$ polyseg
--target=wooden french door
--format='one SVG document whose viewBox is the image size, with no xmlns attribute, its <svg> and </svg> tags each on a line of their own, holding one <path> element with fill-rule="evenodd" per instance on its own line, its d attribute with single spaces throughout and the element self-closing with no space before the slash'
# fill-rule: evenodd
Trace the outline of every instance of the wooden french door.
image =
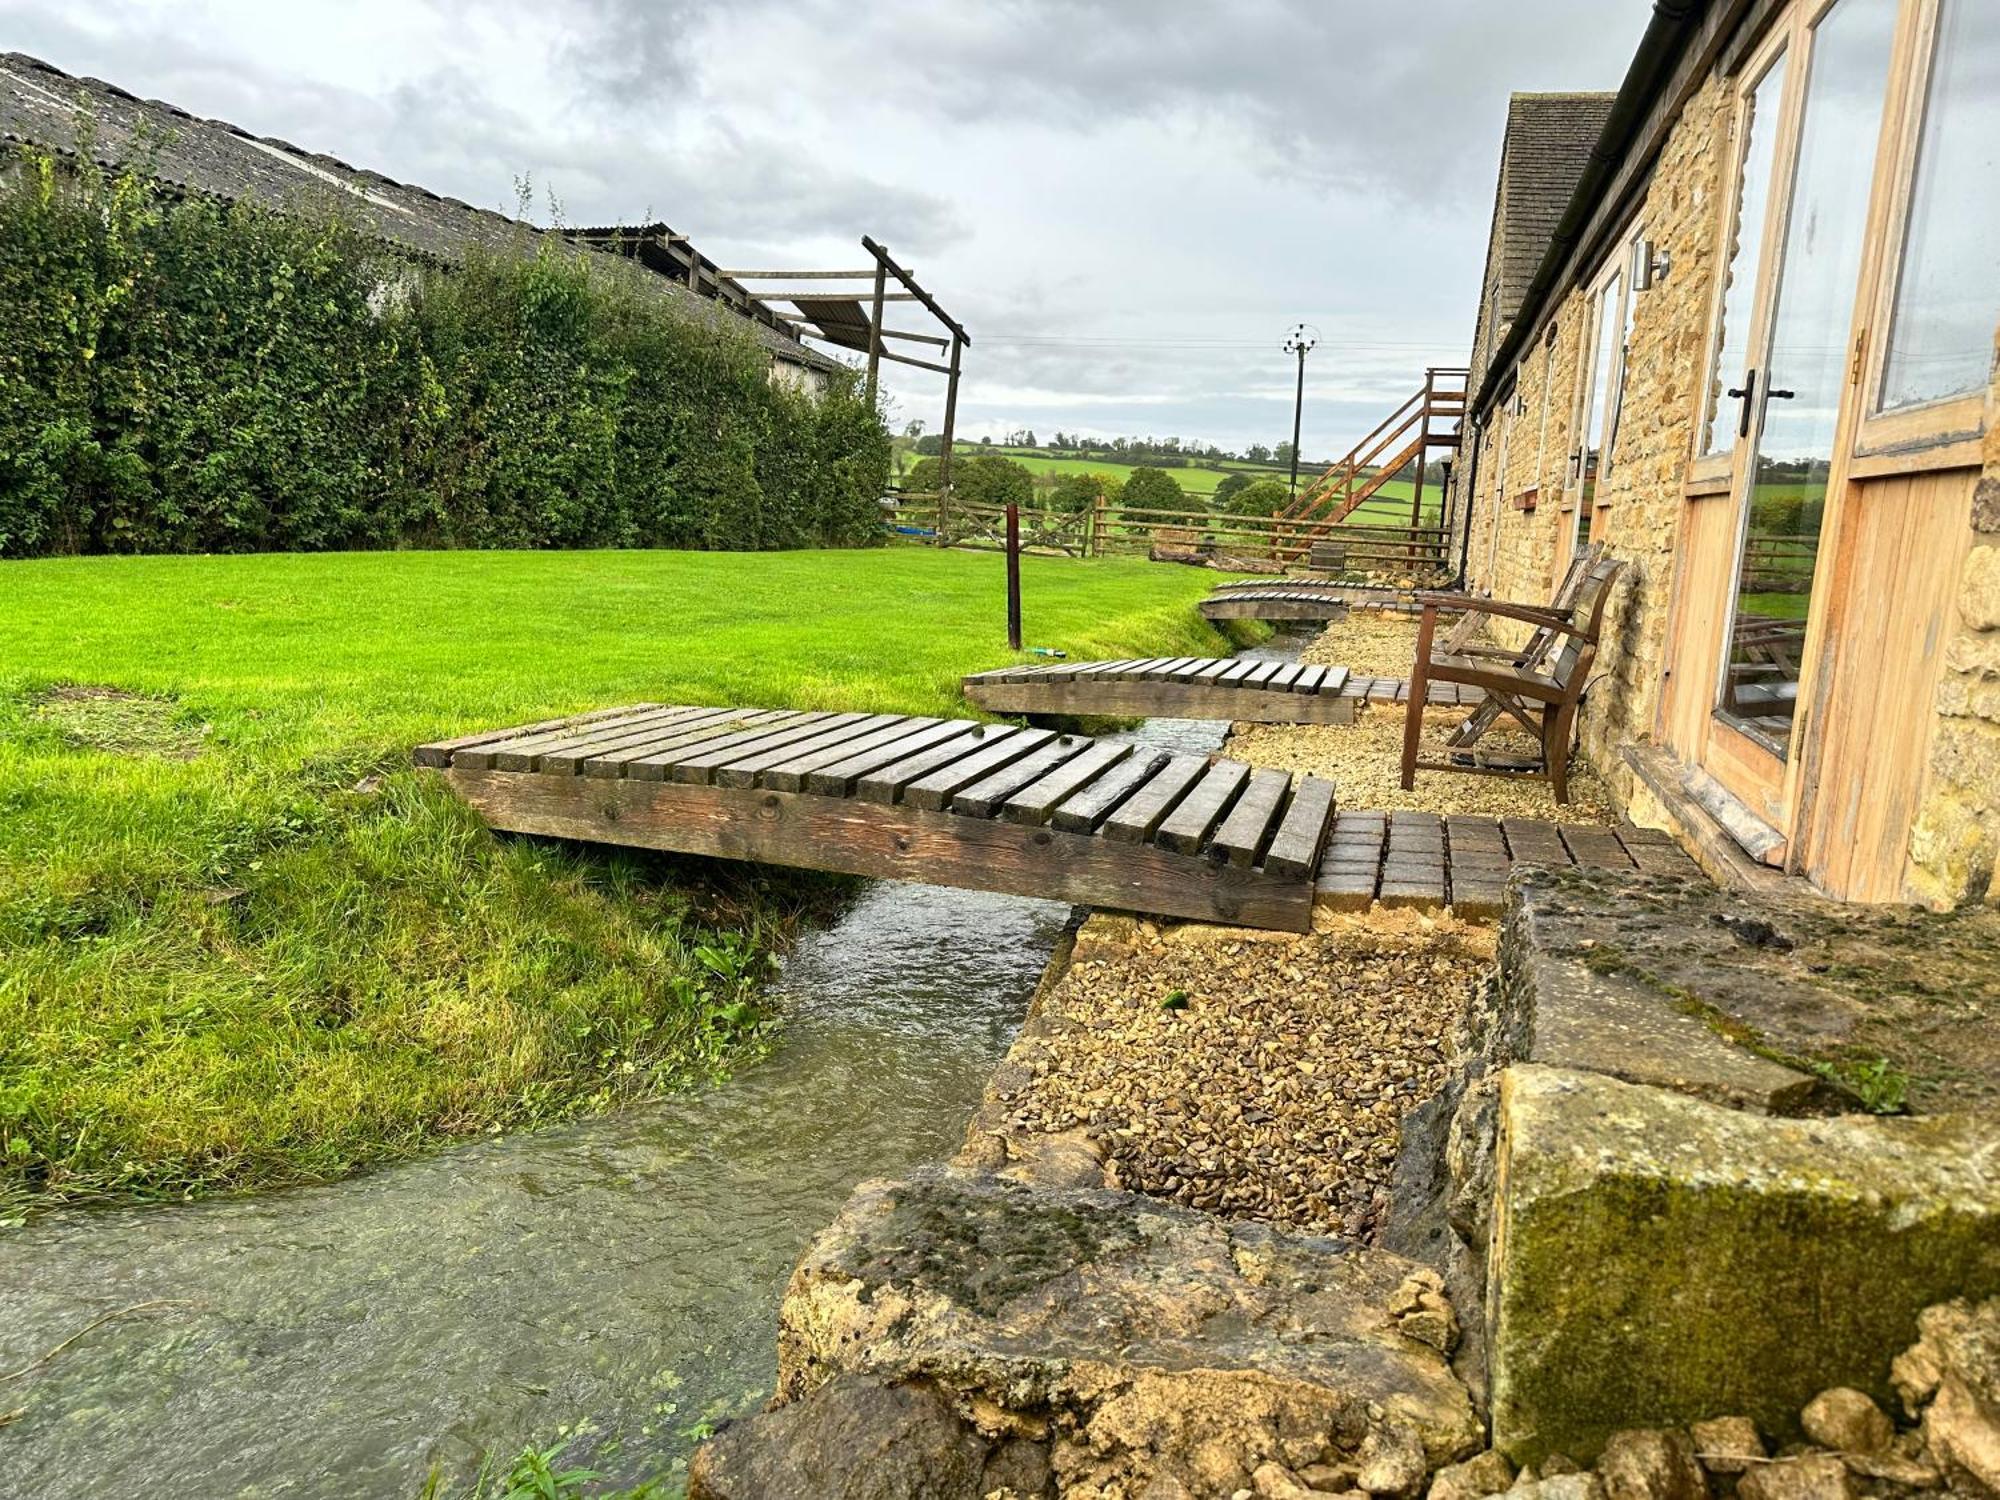
<svg viewBox="0 0 2000 1500">
<path fill-rule="evenodd" d="M 1575 551 L 1594 536 L 1599 491 L 1608 479 L 1613 461 L 1630 324 L 1629 245 L 1637 237 L 1635 230 L 1594 277 L 1589 288 L 1590 317 L 1577 395 L 1577 445 L 1569 454 L 1557 524 L 1557 541 L 1552 562 L 1551 589 L 1566 573 Z"/>
<path fill-rule="evenodd" d="M 1667 740 L 1683 759 L 1711 777 L 1770 829 L 1755 852 L 1775 864 L 1787 859 L 1804 722 L 1802 684 L 1810 680 L 1815 617 L 1824 605 L 1821 535 L 1843 479 L 1841 439 L 1847 428 L 1849 344 L 1869 232 L 1872 188 L 1901 0 L 1821 0 L 1796 7 L 1744 70 L 1737 113 L 1734 208 L 1722 251 L 1714 339 L 1692 473 L 1696 482 L 1683 528 L 1673 669 L 1664 715 Z"/>
</svg>

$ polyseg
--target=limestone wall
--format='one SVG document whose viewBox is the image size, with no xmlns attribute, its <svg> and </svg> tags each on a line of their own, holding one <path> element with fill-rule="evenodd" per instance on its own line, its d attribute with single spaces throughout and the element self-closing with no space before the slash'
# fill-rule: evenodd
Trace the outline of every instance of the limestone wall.
<svg viewBox="0 0 2000 1500">
<path fill-rule="evenodd" d="M 1615 749 L 1622 742 L 1649 736 L 1658 703 L 1684 473 L 1692 445 L 1714 273 L 1717 200 L 1721 186 L 1730 94 L 1723 79 L 1712 79 L 1691 99 L 1667 141 L 1636 221 L 1671 262 L 1670 272 L 1633 300 L 1622 411 L 1609 471 L 1598 488 L 1594 535 L 1629 564 L 1615 594 L 1598 669 L 1603 676 L 1584 717 L 1584 750 L 1617 791 L 1625 773 Z M 1552 588 L 1563 533 L 1561 503 L 1569 456 L 1577 444 L 1579 367 L 1585 355 L 1590 296 L 1572 289 L 1555 314 L 1553 342 L 1544 330 L 1518 365 L 1518 403 L 1498 494 L 1482 481 L 1474 512 L 1468 573 L 1473 587 L 1507 599 L 1545 602 Z M 1486 463 L 1498 457 L 1495 431 L 1488 431 Z"/>
<path fill-rule="evenodd" d="M 1940 904 L 1979 899 L 2000 905 L 2000 883 L 1993 878 L 2000 861 L 2000 359 L 1997 355 L 1994 381 L 1989 392 L 1983 468 L 1971 508 L 1972 542 L 1961 571 L 1955 634 L 1946 642 L 1935 706 L 1939 721 L 1932 741 L 1927 785 L 1911 832 L 1910 879 L 1915 893 Z"/>
</svg>

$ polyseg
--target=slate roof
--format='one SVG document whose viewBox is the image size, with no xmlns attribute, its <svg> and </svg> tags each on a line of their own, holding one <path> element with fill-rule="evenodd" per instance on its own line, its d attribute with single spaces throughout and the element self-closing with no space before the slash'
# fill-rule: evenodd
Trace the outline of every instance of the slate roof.
<svg viewBox="0 0 2000 1500">
<path fill-rule="evenodd" d="M 381 238 L 430 260 L 454 264 L 475 249 L 510 254 L 553 237 L 579 254 L 595 254 L 649 292 L 673 299 L 698 317 L 729 320 L 737 329 L 747 329 L 776 359 L 822 371 L 844 366 L 755 315 L 768 309 L 729 307 L 666 280 L 628 257 L 581 247 L 549 230 L 379 175 L 276 138 L 258 137 L 228 122 L 200 118 L 162 101 L 144 100 L 101 80 L 73 76 L 32 56 L 0 52 L 0 144 L 30 145 L 74 156 L 80 111 L 87 113 L 94 131 L 93 152 L 105 164 L 124 166 L 140 156 L 153 177 L 182 189 L 231 201 L 246 200 L 281 209 L 315 201 L 332 201 Z"/>
<path fill-rule="evenodd" d="M 1617 95 L 1611 91 L 1580 93 L 1515 93 L 1510 99 L 1502 151 L 1471 367 L 1475 385 L 1486 374 L 1486 365 L 1505 328 L 1516 315 L 1555 230 L 1577 186 L 1592 147 L 1597 143 Z"/>
</svg>

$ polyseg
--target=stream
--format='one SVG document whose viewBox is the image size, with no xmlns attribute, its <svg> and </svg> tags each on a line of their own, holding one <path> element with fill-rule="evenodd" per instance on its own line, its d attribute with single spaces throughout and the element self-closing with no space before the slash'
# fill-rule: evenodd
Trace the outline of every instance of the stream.
<svg viewBox="0 0 2000 1500">
<path fill-rule="evenodd" d="M 624 1483 L 680 1470 L 707 1423 L 757 1408 L 773 1384 L 776 1306 L 793 1263 L 858 1182 L 955 1153 L 989 1072 L 1008 1046 L 1071 911 L 1065 904 L 908 884 L 876 883 L 835 923 L 800 940 L 771 989 L 786 1026 L 772 1055 L 723 1084 L 570 1126 L 494 1138 L 331 1184 L 194 1204 L 62 1210 L 0 1233 L 0 1372 L 19 1371 L 108 1311 L 160 1303 L 102 1324 L 35 1368 L 0 1384 L 0 1489 L 39 1500 L 148 1494 L 413 1498 L 435 1464 L 453 1482 L 467 1481 L 481 1458 L 570 1439 L 564 1463 L 585 1462 Z M 1155 719 L 1128 737 L 1173 748 L 1214 749 L 1225 724 Z"/>
</svg>

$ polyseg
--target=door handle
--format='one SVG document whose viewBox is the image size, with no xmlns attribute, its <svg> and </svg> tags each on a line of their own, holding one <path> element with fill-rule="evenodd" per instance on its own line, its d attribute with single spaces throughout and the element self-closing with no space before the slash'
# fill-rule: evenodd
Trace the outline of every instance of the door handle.
<svg viewBox="0 0 2000 1500">
<path fill-rule="evenodd" d="M 1751 409 L 1757 382 L 1757 370 L 1753 367 L 1747 373 L 1744 386 L 1727 390 L 1727 395 L 1740 402 L 1738 432 L 1739 438 L 1748 438 L 1751 424 Z"/>
<path fill-rule="evenodd" d="M 1769 389 L 1766 393 L 1765 400 L 1789 400 L 1795 398 L 1797 392 L 1787 389 Z"/>
</svg>

